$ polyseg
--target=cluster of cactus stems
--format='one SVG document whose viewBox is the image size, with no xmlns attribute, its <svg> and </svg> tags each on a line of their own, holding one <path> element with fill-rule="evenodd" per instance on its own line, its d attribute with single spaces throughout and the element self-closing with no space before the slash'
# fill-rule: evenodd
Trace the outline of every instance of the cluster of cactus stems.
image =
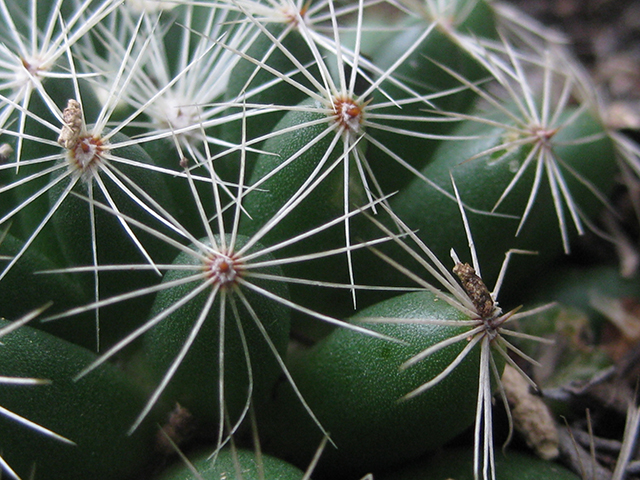
<svg viewBox="0 0 640 480">
<path fill-rule="evenodd" d="M 587 230 L 611 243 L 599 220 L 618 177 L 640 172 L 637 147 L 606 125 L 597 91 L 554 33 L 507 6 L 485 0 L 355 0 L 350 2 L 273 0 L 0 0 L 0 315 L 7 319 L 0 330 L 0 466 L 3 478 L 41 479 L 218 478 L 258 478 L 380 478 L 469 431 L 474 452 L 469 477 L 500 479 L 493 437 L 494 395 L 508 401 L 500 379 L 507 364 L 535 386 L 525 371 L 531 359 L 518 345 L 544 341 L 515 328 L 555 309 L 555 303 L 527 305 L 532 279 L 543 276 Z M 256 472 L 243 469 L 243 462 L 260 465 Z"/>
</svg>

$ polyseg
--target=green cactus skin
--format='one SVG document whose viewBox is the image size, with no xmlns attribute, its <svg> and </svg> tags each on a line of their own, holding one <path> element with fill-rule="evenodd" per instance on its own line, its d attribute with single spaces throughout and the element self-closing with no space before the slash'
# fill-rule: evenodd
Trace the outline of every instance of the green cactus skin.
<svg viewBox="0 0 640 480">
<path fill-rule="evenodd" d="M 253 388 L 252 398 L 258 407 L 281 374 L 281 369 L 265 339 L 236 293 L 230 290 L 226 294 L 226 314 L 224 318 L 224 383 L 225 407 L 231 422 L 236 422 L 246 405 L 251 381 Z M 220 297 L 223 293 L 219 292 L 202 327 L 189 351 L 163 394 L 169 405 L 173 405 L 176 401 L 189 410 L 196 420 L 206 427 L 219 426 L 219 392 Z M 149 383 L 157 385 L 182 347 L 194 324 L 202 312 L 210 292 L 206 290 L 172 313 L 146 334 L 143 339 L 143 353 L 149 376 Z M 262 325 L 281 356 L 285 354 L 290 328 L 288 308 L 242 287 L 243 292 Z M 156 296 L 150 318 L 170 307 L 197 287 L 196 282 L 185 284 L 160 291 Z M 251 281 L 281 297 L 288 298 L 287 285 L 280 282 L 256 280 Z M 177 269 L 166 272 L 162 281 L 169 282 L 189 275 L 193 272 Z M 174 265 L 198 265 L 193 256 L 182 253 L 175 258 Z M 251 365 L 251 379 L 248 371 L 246 355 L 242 336 L 246 339 Z M 233 301 L 237 305 L 239 320 L 234 317 L 232 306 Z M 239 236 L 236 244 L 238 248 L 246 242 L 246 238 Z M 265 269 L 264 273 L 278 274 L 278 268 Z"/>
<path fill-rule="evenodd" d="M 458 206 L 453 195 L 451 176 L 454 178 L 464 204 L 480 211 L 490 211 L 515 174 L 508 168 L 512 161 L 522 163 L 530 150 L 527 146 L 516 149 L 500 161 L 492 165 L 484 158 L 465 161 L 478 153 L 503 143 L 505 134 L 501 127 L 465 121 L 454 132 L 463 135 L 482 135 L 478 140 L 444 142 L 421 173 L 440 188 L 450 194 L 449 198 L 432 186 L 417 178 L 389 200 L 391 208 L 411 229 L 415 230 L 439 259 L 448 259 L 451 248 L 460 253 L 468 249 Z M 515 234 L 530 194 L 535 165 L 530 166 L 498 210 L 499 214 L 511 214 L 512 218 L 498 217 L 467 210 L 486 284 L 494 284 L 507 250 L 516 248 L 537 252 L 534 257 L 518 260 L 519 268 L 509 273 L 509 282 L 517 284 L 522 280 L 538 273 L 562 254 L 564 248 L 555 210 L 545 174 L 531 212 L 517 238 Z M 586 111 L 558 132 L 554 138 L 554 153 L 564 162 L 593 184 L 602 194 L 607 194 L 613 186 L 616 165 L 612 143 L 606 136 L 601 124 Z M 567 184 L 576 204 L 587 218 L 596 218 L 603 206 L 590 190 L 566 173 Z M 407 285 L 406 277 L 393 269 L 384 267 L 379 269 L 366 269 L 374 283 Z M 360 253 L 354 259 L 355 268 L 364 269 L 372 263 L 371 254 Z M 603 133 L 603 137 L 588 143 L 569 145 L 563 143 Z M 357 219 L 359 231 L 370 230 L 369 236 L 373 238 L 378 232 L 363 219 Z M 391 255 L 410 269 L 416 269 L 412 260 L 395 251 Z M 564 213 L 570 240 L 576 237 L 571 218 L 565 208 Z M 366 305 L 365 294 L 360 296 Z M 510 291 L 516 296 L 519 291 Z"/>
<path fill-rule="evenodd" d="M 188 181 L 185 177 L 185 171 L 180 162 L 185 160 L 177 150 L 173 139 L 166 138 L 147 142 L 141 145 L 149 157 L 153 160 L 153 164 L 175 172 L 175 174 L 168 173 L 162 176 L 160 183 L 172 197 L 171 212 L 174 217 L 183 228 L 198 238 L 206 235 L 206 230 L 203 225 L 194 202 L 184 200 L 193 198 L 194 194 Z M 206 171 L 205 168 L 194 170 L 192 178 L 195 178 L 194 184 L 203 205 L 214 205 L 215 201 L 213 197 L 210 172 Z M 214 161 L 214 169 L 217 176 L 218 172 L 216 161 Z M 238 183 L 237 175 L 232 183 Z M 193 163 L 188 166 L 193 168 Z"/>
<path fill-rule="evenodd" d="M 246 195 L 244 205 L 251 215 L 251 219 L 243 222 L 242 227 L 245 232 L 253 234 L 270 221 L 282 206 L 286 204 L 310 176 L 328 150 L 333 134 L 318 141 L 318 136 L 327 129 L 329 123 L 316 126 L 303 126 L 308 122 L 323 120 L 323 114 L 314 112 L 294 112 L 289 113 L 274 127 L 274 132 L 291 126 L 302 125 L 299 129 L 276 136 L 265 143 L 264 150 L 271 154 L 263 154 L 258 158 L 249 184 L 254 185 L 260 182 L 260 189 Z M 342 170 L 338 168 L 324 183 L 316 188 L 317 193 L 304 201 L 304 207 L 299 206 L 264 237 L 271 243 L 284 240 L 292 234 L 302 233 L 311 228 L 321 225 L 324 221 L 334 219 L 342 213 Z M 314 145 L 268 180 L 259 182 L 266 176 L 308 145 Z M 330 154 L 327 164 L 336 159 L 339 148 L 335 148 L 336 153 Z M 317 203 L 320 198 L 324 200 L 321 204 Z M 324 167 L 320 173 L 326 171 Z"/>
<path fill-rule="evenodd" d="M 330 127 L 330 120 L 316 125 L 305 125 L 308 123 L 322 121 L 328 115 L 312 111 L 291 111 L 274 127 L 273 132 L 300 125 L 300 128 L 277 135 L 267 141 L 262 149 L 268 154 L 260 154 L 249 182 L 250 187 L 259 183 L 259 188 L 246 195 L 244 205 L 253 220 L 247 220 L 242 224 L 243 232 L 254 234 L 264 225 L 269 222 L 311 176 L 325 155 L 325 165 L 313 178 L 319 177 L 342 153 L 342 140 L 338 140 L 337 144 L 329 153 L 329 148 L 335 135 L 333 131 L 321 138 L 321 134 Z M 337 218 L 344 213 L 343 196 L 344 179 L 342 166 L 337 166 L 321 184 L 297 207 L 273 228 L 265 238 L 270 243 L 281 241 Z M 364 196 L 362 187 L 352 186 L 350 190 L 352 204 L 362 204 Z M 260 180 L 301 151 L 305 151 L 289 164 L 266 181 Z M 310 110 L 322 108 L 315 100 L 306 100 L 298 105 L 302 107 L 309 106 Z"/>
<path fill-rule="evenodd" d="M 428 450 L 439 447 L 472 424 L 475 416 L 478 381 L 479 355 L 473 353 L 440 384 L 410 400 L 400 401 L 403 396 L 440 373 L 462 349 L 464 345 L 451 346 L 404 371 L 398 371 L 401 364 L 425 348 L 464 331 L 464 327 L 447 327 L 421 324 L 366 324 L 366 317 L 457 319 L 466 319 L 462 313 L 425 291 L 407 294 L 379 303 L 356 314 L 351 321 L 363 320 L 363 325 L 377 332 L 405 341 L 408 345 L 381 340 L 345 329 L 338 329 L 313 347 L 290 358 L 290 370 L 304 398 L 337 447 L 327 445 L 316 471 L 328 478 L 355 478 L 374 469 L 388 467 L 416 457 Z M 263 443 L 264 449 L 301 467 L 308 463 L 323 436 L 288 385 L 282 384 L 275 393 L 273 403 L 264 418 Z"/>
<path fill-rule="evenodd" d="M 252 62 L 242 57 L 231 71 L 230 78 L 224 98 L 229 102 L 257 104 L 266 106 L 295 105 L 303 101 L 308 96 L 305 92 L 284 80 L 260 92 L 251 93 L 255 90 L 275 80 L 276 76 L 264 69 L 260 69 Z M 271 24 L 266 26 L 267 31 L 282 41 L 282 48 L 277 48 L 264 32 L 258 36 L 246 53 L 248 57 L 262 62 L 265 55 L 270 54 L 265 64 L 277 72 L 287 75 L 297 69 L 282 49 L 295 54 L 295 58 L 312 72 L 313 55 L 300 33 L 291 25 Z M 286 113 L 286 109 L 278 109 L 274 111 L 246 117 L 246 133 L 248 141 L 268 134 Z M 222 157 L 217 163 L 222 177 L 230 181 L 237 179 L 239 152 Z M 220 129 L 220 138 L 238 146 L 242 140 L 242 121 L 224 122 Z M 300 72 L 292 75 L 291 80 L 308 88 L 312 88 L 306 78 Z M 248 163 L 250 175 L 255 159 L 255 154 L 248 152 L 248 157 L 252 160 Z M 240 106 L 229 109 L 228 114 L 242 111 Z M 261 148 L 262 143 L 252 144 L 252 148 Z"/>
<path fill-rule="evenodd" d="M 461 447 L 442 450 L 444 451 L 391 472 L 375 474 L 376 480 L 443 480 L 451 478 L 458 480 L 473 480 L 473 449 Z M 559 464 L 544 460 L 529 454 L 511 450 L 499 454 L 496 457 L 497 480 L 579 480 L 580 477 Z"/>
<path fill-rule="evenodd" d="M 2 308 L 1 314 L 6 318 L 18 318 L 55 299 L 54 303 L 48 310 L 48 314 L 57 313 L 86 304 L 91 299 L 83 284 L 70 274 L 51 274 L 41 273 L 60 268 L 37 249 L 31 246 L 0 283 L 0 304 Z M 62 338 L 90 349 L 95 347 L 95 327 L 92 314 L 88 313 L 71 319 L 66 319 L 53 322 L 33 322 L 33 326 Z M 6 233 L 0 244 L 0 255 L 12 258 L 22 249 L 23 242 Z M 0 265 L 5 265 L 8 260 L 3 260 Z"/>
<path fill-rule="evenodd" d="M 273 219 L 280 210 L 310 177 L 328 151 L 335 133 L 331 132 L 318 141 L 318 137 L 330 126 L 329 121 L 309 126 L 303 126 L 308 122 L 317 121 L 327 117 L 322 112 L 292 111 L 286 114 L 273 131 L 298 125 L 302 127 L 274 137 L 265 142 L 263 149 L 272 154 L 261 154 L 257 159 L 249 185 L 256 185 L 263 178 L 298 152 L 305 149 L 304 153 L 245 196 L 243 206 L 252 218 L 243 217 L 240 226 L 241 233 L 252 236 Z M 261 239 L 263 243 L 272 245 L 292 238 L 340 217 L 344 212 L 344 172 L 342 162 L 351 161 L 343 159 L 325 179 L 312 192 Z M 325 289 L 291 284 L 290 289 L 293 299 L 312 309 L 338 317 L 349 315 L 353 310 L 348 291 L 335 292 Z M 315 261 L 297 262 L 282 266 L 288 276 L 324 281 L 349 283 L 348 268 L 346 253 Z M 344 222 L 340 222 L 330 228 L 278 251 L 277 255 L 281 257 L 315 253 L 346 246 Z M 359 177 L 350 182 L 350 201 L 352 205 L 361 205 L 366 202 Z M 314 179 L 327 172 L 327 166 L 336 161 L 342 152 L 342 139 L 337 144 L 329 154 L 324 167 L 315 175 Z M 314 101 L 308 100 L 300 104 L 319 107 Z M 355 177 L 357 171 L 355 167 L 350 169 Z M 327 301 L 328 294 L 332 296 L 331 302 Z"/>
<path fill-rule="evenodd" d="M 393 77 L 406 85 L 420 95 L 428 95 L 445 92 L 462 87 L 460 82 L 444 70 L 439 64 L 451 69 L 472 83 L 489 75 L 479 61 L 461 47 L 456 39 L 457 35 L 470 36 L 493 39 L 497 38 L 496 22 L 493 10 L 485 1 L 474 1 L 475 5 L 461 24 L 455 24 L 455 17 L 460 11 L 451 14 L 449 18 L 440 18 L 435 27 L 403 63 L 395 70 Z M 403 134 L 381 131 L 374 132 L 376 139 L 418 170 L 424 167 L 441 141 Z M 473 107 L 476 96 L 470 89 L 464 89 L 426 102 L 413 102 L 396 107 L 390 107 L 379 112 L 391 115 L 406 115 L 418 118 L 438 116 L 427 112 L 432 109 L 453 112 L 467 112 Z M 397 36 L 373 53 L 373 63 L 385 70 L 391 67 L 406 53 L 431 25 L 431 19 L 421 18 L 410 22 Z M 396 163 L 377 147 L 371 144 L 367 156 L 385 193 L 392 193 L 404 187 L 415 175 L 401 166 L 390 175 L 387 165 Z M 390 127 L 403 129 L 421 134 L 438 135 L 448 135 L 457 123 L 448 121 L 443 117 L 441 121 L 424 122 L 407 120 L 386 122 Z M 386 80 L 375 94 L 378 102 L 386 101 L 386 95 L 397 101 L 413 97 L 409 93 Z M 464 10 L 463 5 L 470 2 L 450 2 L 459 5 L 458 10 Z M 446 22 L 454 22 L 451 26 Z"/>
<path fill-rule="evenodd" d="M 297 30 L 291 25 L 271 24 L 265 28 L 270 33 L 281 40 L 283 46 L 279 49 L 266 34 L 261 33 L 246 52 L 247 57 L 263 62 L 265 54 L 270 54 L 265 64 L 277 72 L 284 74 L 295 71 L 296 67 L 283 51 L 283 49 L 295 54 L 296 60 L 303 65 L 313 61 L 313 56 L 306 42 Z M 252 62 L 242 57 L 230 74 L 230 81 L 225 96 L 226 101 L 242 101 L 244 94 L 276 79 L 276 76 L 264 69 L 260 69 Z M 276 86 L 255 94 L 245 100 L 251 103 L 257 103 L 265 105 L 281 105 L 284 100 L 290 105 L 298 104 L 307 94 L 286 82 L 282 81 Z M 260 131 L 264 134 L 268 132 L 268 125 L 274 125 L 283 114 L 269 116 L 269 120 L 260 120 L 261 128 L 252 133 Z M 301 74 L 297 74 L 293 77 L 296 82 L 300 82 L 310 87 Z"/>
<path fill-rule="evenodd" d="M 89 203 L 84 199 L 70 194 L 60 206 L 51 219 L 60 242 L 65 248 L 63 254 L 68 264 L 85 265 L 92 264 L 91 231 L 89 216 Z M 119 218 L 111 213 L 95 207 L 95 218 L 98 241 L 99 264 L 107 264 L 140 263 L 144 258 L 128 234 L 123 228 Z M 116 168 L 169 212 L 173 211 L 173 197 L 165 182 L 164 175 L 142 167 L 123 165 L 115 163 Z M 121 214 L 143 222 L 150 222 L 150 216 L 127 194 L 103 175 L 100 175 Z M 116 148 L 108 147 L 108 155 L 120 158 L 143 165 L 153 166 L 154 162 L 138 144 Z M 136 230 L 144 247 L 156 262 L 170 261 L 173 250 L 152 236 Z M 49 201 L 52 206 L 70 182 L 61 182 L 49 191 Z M 93 179 L 89 176 L 89 181 L 93 182 L 94 201 L 110 206 Z M 88 196 L 88 188 L 83 178 L 74 187 L 79 195 Z M 129 140 L 124 134 L 117 133 L 110 140 L 110 144 L 116 145 Z"/>
<path fill-rule="evenodd" d="M 0 361 L 3 375 L 9 376 L 51 379 L 52 384 L 30 386 L 0 385 L 0 405 L 76 443 L 72 446 L 43 435 L 4 417 L 0 417 L 0 439 L 3 459 L 23 478 L 29 478 L 35 464 L 35 480 L 58 480 L 62 477 L 71 480 L 101 479 L 110 480 L 131 478 L 140 472 L 151 458 L 156 430 L 153 417 L 130 436 L 126 432 L 144 404 L 145 396 L 143 390 L 113 365 L 104 364 L 78 381 L 72 378 L 98 358 L 92 352 L 30 327 L 24 326 L 2 338 L 0 349 Z M 3 320 L 0 325 L 4 326 L 9 323 Z"/>
<path fill-rule="evenodd" d="M 207 480 L 214 480 L 243 478 L 241 480 L 301 480 L 304 474 L 301 470 L 277 458 L 262 453 L 259 459 L 254 451 L 242 449 L 234 450 L 226 448 L 219 452 L 215 457 L 211 458 L 211 452 L 207 450 L 201 454 L 195 455 L 192 461 L 193 465 L 197 470 L 200 477 L 196 477 L 192 471 L 184 465 L 174 466 L 160 476 L 157 480 L 194 480 L 198 479 Z"/>
<path fill-rule="evenodd" d="M 411 54 L 396 70 L 396 77 L 411 88 L 423 95 L 446 91 L 460 86 L 459 82 L 453 78 L 434 62 L 441 63 L 471 81 L 476 81 L 488 74 L 473 57 L 457 41 L 458 36 L 473 36 L 493 39 L 497 38 L 496 22 L 493 10 L 485 1 L 475 1 L 475 6 L 458 25 L 455 18 L 460 12 L 447 15 L 433 14 L 434 19 L 426 18 L 412 19 L 406 27 L 387 44 L 373 52 L 373 63 L 384 70 L 395 64 L 399 58 L 411 49 L 433 22 L 437 22 L 433 29 Z M 448 110 L 460 108 L 466 109 L 468 100 L 464 101 L 465 96 L 452 95 L 440 98 L 434 102 L 439 109 Z M 395 99 L 406 98 L 408 93 L 397 90 L 397 86 L 391 92 L 403 95 L 399 97 L 391 95 Z"/>
</svg>

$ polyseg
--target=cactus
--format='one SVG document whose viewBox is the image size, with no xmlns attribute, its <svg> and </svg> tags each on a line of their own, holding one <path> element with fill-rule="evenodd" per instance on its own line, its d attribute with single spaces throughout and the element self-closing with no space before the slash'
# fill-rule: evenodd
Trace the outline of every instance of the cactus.
<svg viewBox="0 0 640 480">
<path fill-rule="evenodd" d="M 612 241 L 599 220 L 602 211 L 613 211 L 611 193 L 619 176 L 633 182 L 640 169 L 640 148 L 604 122 L 600 97 L 573 57 L 535 22 L 516 20 L 512 11 L 487 0 L 314 2 L 147 0 L 0 0 L 0 316 L 13 320 L 0 328 L 0 471 L 11 478 L 83 478 L 108 473 L 108 478 L 186 478 L 219 460 L 221 473 L 243 479 L 241 458 L 258 466 L 258 479 L 280 474 L 262 472 L 262 450 L 296 466 L 279 466 L 292 478 L 356 479 L 402 467 L 457 437 L 473 445 L 474 459 L 468 475 L 484 480 L 500 478 L 500 463 L 495 461 L 493 397 L 507 401 L 500 372 L 509 363 L 535 388 L 526 368 L 511 357 L 534 363 L 517 342 L 542 339 L 519 331 L 520 319 L 533 324 L 556 303 L 521 305 L 535 296 L 531 288 L 585 235 L 594 234 L 598 242 Z M 13 391 L 15 382 L 34 394 L 29 403 Z M 175 455 L 187 466 L 170 467 Z"/>
</svg>

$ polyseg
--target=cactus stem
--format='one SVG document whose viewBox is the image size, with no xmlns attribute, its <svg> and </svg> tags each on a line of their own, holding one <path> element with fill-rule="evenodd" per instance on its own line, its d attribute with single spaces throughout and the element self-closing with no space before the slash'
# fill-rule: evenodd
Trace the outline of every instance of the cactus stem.
<svg viewBox="0 0 640 480">
<path fill-rule="evenodd" d="M 553 303 L 521 312 L 519 307 L 504 314 L 496 301 L 508 263 L 513 253 L 532 253 L 513 249 L 507 253 L 493 293 L 489 291 L 479 274 L 480 270 L 471 231 L 459 193 L 452 177 L 453 187 L 461 214 L 472 258 L 473 267 L 460 261 L 456 253 L 452 251 L 454 263 L 453 271 L 458 277 L 459 282 L 454 279 L 448 270 L 426 245 L 392 211 L 386 209 L 406 236 L 416 243 L 420 252 L 416 251 L 377 220 L 372 219 L 386 234 L 392 236 L 398 244 L 415 258 L 420 259 L 422 264 L 441 284 L 449 293 L 445 293 L 381 252 L 374 250 L 376 254 L 423 287 L 471 318 L 466 320 L 405 319 L 399 318 L 361 318 L 363 322 L 392 323 L 420 323 L 440 325 L 469 326 L 469 331 L 444 340 L 424 350 L 403 363 L 399 368 L 404 370 L 426 359 L 435 352 L 459 342 L 466 342 L 465 348 L 441 373 L 405 395 L 402 400 L 413 398 L 438 384 L 466 359 L 477 345 L 480 349 L 479 385 L 474 438 L 475 453 L 474 468 L 474 478 L 495 479 L 492 413 L 491 399 L 493 395 L 492 376 L 503 399 L 505 395 L 494 355 L 498 356 L 516 369 L 535 387 L 535 383 L 515 364 L 506 351 L 511 351 L 528 361 L 535 362 L 505 339 L 504 335 L 523 336 L 505 328 L 507 323 L 539 314 L 555 306 Z M 527 339 L 542 342 L 547 340 L 527 335 Z"/>
</svg>

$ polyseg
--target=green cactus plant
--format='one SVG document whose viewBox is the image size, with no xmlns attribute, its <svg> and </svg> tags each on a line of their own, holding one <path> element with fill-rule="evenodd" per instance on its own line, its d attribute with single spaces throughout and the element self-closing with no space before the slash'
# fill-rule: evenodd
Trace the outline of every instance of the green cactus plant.
<svg viewBox="0 0 640 480">
<path fill-rule="evenodd" d="M 517 365 L 507 352 L 532 361 L 507 338 L 534 339 L 517 331 L 520 318 L 531 322 L 550 305 L 519 310 L 522 299 L 536 298 L 530 287 L 588 231 L 611 241 L 597 221 L 602 209 L 612 210 L 610 195 L 621 170 L 628 180 L 640 171 L 640 148 L 604 123 L 599 96 L 574 59 L 540 27 L 494 2 L 481 0 L 322 1 L 56 0 L 0 0 L 0 316 L 16 319 L 2 328 L 0 379 L 43 375 L 53 382 L 37 400 L 8 437 L 3 434 L 1 472 L 15 478 L 70 478 L 108 472 L 112 480 L 164 475 L 148 465 L 170 463 L 154 432 L 168 437 L 169 452 L 205 448 L 227 473 L 243 479 L 241 462 L 224 463 L 228 442 L 282 456 L 308 472 L 283 467 L 292 478 L 354 479 L 401 466 L 457 437 L 472 442 L 475 455 L 470 477 L 500 479 L 500 464 L 494 461 L 492 398 L 506 396 L 499 378 L 503 364 Z M 32 475 L 28 435 L 40 437 L 32 442 L 66 441 L 67 424 L 78 451 L 56 465 L 37 459 Z M 193 433 L 179 434 L 169 418 L 176 404 L 193 419 Z M 112 415 L 122 437 L 93 439 L 87 433 L 108 422 L 99 416 Z M 0 383 L 0 412 L 19 410 L 9 381 Z M 28 312 L 51 300 L 48 311 L 25 327 Z M 131 467 L 116 471 L 105 466 L 121 455 Z M 515 252 L 531 254 L 504 273 L 507 262 Z M 50 343 L 54 358 L 43 360 L 38 342 Z M 97 406 L 96 417 L 77 411 L 84 401 Z M 506 291 L 507 314 L 497 303 L 498 291 Z M 316 446 L 325 437 L 329 443 L 319 461 Z M 199 477 L 194 467 L 176 475 Z M 469 246 L 470 261 L 457 258 Z M 276 478 L 266 467 L 259 478 Z"/>
</svg>

